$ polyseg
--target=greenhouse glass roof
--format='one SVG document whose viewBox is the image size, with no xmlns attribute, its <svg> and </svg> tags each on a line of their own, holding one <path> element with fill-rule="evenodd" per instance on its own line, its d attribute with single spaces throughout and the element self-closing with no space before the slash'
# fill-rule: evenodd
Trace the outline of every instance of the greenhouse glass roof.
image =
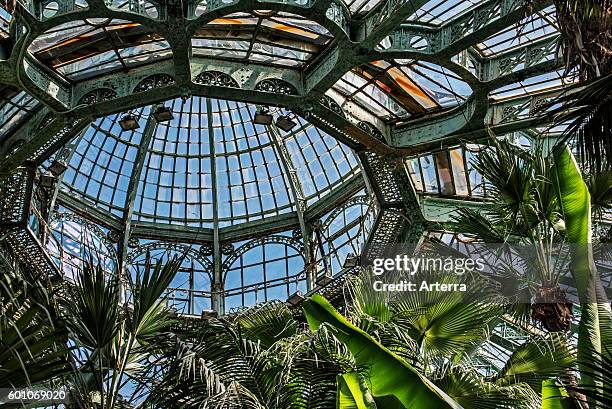
<svg viewBox="0 0 612 409">
<path fill-rule="evenodd" d="M 326 337 L 302 324 L 309 305 L 326 317 L 331 308 L 313 294 L 322 294 L 339 313 L 414 367 L 421 377 L 463 403 L 465 390 L 475 389 L 473 406 L 540 408 L 542 379 L 510 371 L 513 357 L 529 355 L 548 369 L 548 356 L 562 351 L 552 333 L 559 333 L 568 352 L 579 342 L 579 323 L 604 313 L 612 296 L 612 267 L 605 246 L 612 238 L 609 172 L 600 182 L 595 167 L 578 149 L 609 124 L 566 138 L 573 114 L 604 99 L 580 66 L 569 59 L 561 1 L 499 0 L 21 0 L 0 4 L 0 269 L 25 264 L 40 288 L 58 283 L 68 292 L 92 278 L 117 286 L 118 320 L 130 318 L 142 294 L 151 303 L 164 302 L 151 316 L 173 316 L 164 332 L 176 337 L 148 356 L 132 362 L 153 369 L 137 387 L 111 379 L 119 397 L 132 387 L 148 400 L 168 379 L 172 394 L 184 385 L 155 371 L 173 365 L 158 353 L 195 334 L 194 328 L 204 329 L 202 342 L 184 342 L 213 354 L 198 363 L 221 365 L 200 371 L 226 382 L 218 368 L 243 373 L 244 347 L 266 353 L 266 372 L 291 357 L 291 371 L 304 369 L 326 377 L 325 386 L 298 380 L 296 389 L 275 391 L 252 407 L 291 408 L 278 395 L 319 393 L 322 408 L 333 407 L 342 383 L 361 373 L 337 373 L 363 364 L 352 358 L 330 364 L 328 358 L 345 358 L 341 337 Z M 368 268 L 401 252 L 412 257 L 439 250 L 437 255 L 485 255 L 487 266 L 476 275 L 457 273 L 448 283 L 476 278 L 476 291 L 382 293 L 369 285 Z M 146 271 L 176 261 L 174 274 L 149 293 L 134 290 L 152 277 Z M 576 241 L 602 245 L 595 253 L 562 253 L 571 233 Z M 587 293 L 606 300 L 602 307 L 581 316 L 581 305 Z M 497 260 L 479 246 L 493 241 L 510 250 Z M 198 380 L 202 398 L 197 405 L 224 401 Z M 568 229 L 567 208 L 580 212 L 581 229 Z M 254 392 L 240 383 L 223 384 L 223 393 Z M 589 276 L 577 284 L 575 255 Z M 403 397 L 439 395 L 427 387 Z M 223 359 L 235 342 L 238 360 Z M 264 387 L 293 379 L 282 373 Z M 526 394 L 525 405 L 516 404 L 514 390 Z M 127 337 L 145 349 L 148 338 Z M 593 212 L 585 214 L 591 188 Z M 91 262 L 100 267 L 101 274 L 86 269 Z M 526 381 L 515 390 L 509 387 L 516 380 Z M 544 336 L 551 350 L 539 349 Z M 612 150 L 606 139 L 597 147 Z M 448 407 L 433 401 L 427 407 Z"/>
<path fill-rule="evenodd" d="M 551 127 L 550 102 L 561 93 L 581 86 L 559 59 L 557 19 L 552 1 L 542 1 L 525 10 L 522 0 L 282 0 L 157 1 L 153 0 L 27 0 L 0 9 L 0 177 L 14 182 L 27 180 L 32 200 L 6 202 L 29 203 L 29 228 L 49 243 L 55 268 L 82 262 L 81 241 L 97 246 L 110 267 L 138 261 L 149 250 L 161 256 L 190 250 L 192 278 L 172 283 L 176 300 L 191 314 L 207 308 L 235 307 L 273 298 L 285 298 L 298 289 L 310 291 L 346 270 L 353 255 L 375 258 L 396 240 L 417 240 L 426 231 L 438 231 L 462 205 L 480 209 L 490 202 L 490 187 L 472 164 L 491 132 L 526 148 L 563 130 L 564 123 Z M 173 118 L 156 119 L 159 109 Z M 270 124 L 254 123 L 261 113 Z M 135 120 L 131 127 L 121 127 L 127 118 Z"/>
<path fill-rule="evenodd" d="M 359 173 L 356 157 L 347 147 L 301 118 L 293 131 L 285 133 L 271 126 L 255 125 L 252 121 L 257 109 L 256 105 L 216 99 L 193 97 L 185 101 L 177 99 L 165 104 L 173 109 L 174 119 L 168 122 L 156 123 L 149 106 L 133 111 L 141 125 L 139 129 L 127 132 L 121 130 L 118 114 L 95 120 L 73 143 L 73 150 L 69 152 L 68 168 L 62 179 L 62 190 L 111 214 L 121 217 L 129 208 L 134 220 L 199 227 L 212 227 L 216 212 L 219 228 L 262 219 L 269 216 L 295 211 L 298 193 L 309 206 Z M 296 181 L 290 179 L 289 172 L 296 173 Z"/>
</svg>

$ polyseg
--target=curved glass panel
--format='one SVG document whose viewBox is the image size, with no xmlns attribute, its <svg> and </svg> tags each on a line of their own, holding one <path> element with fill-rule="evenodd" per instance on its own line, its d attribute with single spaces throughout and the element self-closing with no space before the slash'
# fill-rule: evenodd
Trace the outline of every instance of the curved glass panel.
<svg viewBox="0 0 612 409">
<path fill-rule="evenodd" d="M 211 310 L 211 294 L 212 264 L 210 260 L 200 253 L 198 246 L 176 245 L 158 242 L 143 241 L 140 246 L 132 250 L 128 256 L 129 262 L 129 272 L 134 281 L 137 275 L 141 276 L 145 273 L 147 266 L 147 253 L 150 257 L 149 261 L 151 270 L 158 264 L 163 264 L 176 257 L 182 258 L 182 263 L 165 293 L 168 298 L 168 304 L 182 314 L 199 315 L 205 310 Z"/>
<path fill-rule="evenodd" d="M 391 61 L 375 61 L 358 67 L 347 73 L 333 86 L 334 90 L 344 96 L 346 102 L 351 101 L 356 103 L 364 109 L 377 117 L 387 120 L 395 120 L 406 119 L 433 111 L 463 103 L 472 92 L 470 88 L 459 76 L 444 68 L 427 62 L 404 60 L 393 60 Z"/>
<path fill-rule="evenodd" d="M 99 264 L 106 272 L 111 273 L 115 272 L 118 265 L 115 247 L 107 238 L 107 231 L 89 221 L 69 212 L 55 212 L 54 219 L 49 223 L 50 233 L 47 239 L 46 248 L 50 255 L 57 265 L 60 272 L 69 279 L 73 279 L 80 270 L 81 272 L 86 262 L 93 262 Z"/>
<path fill-rule="evenodd" d="M 464 147 L 458 147 L 447 150 L 437 151 L 410 158 L 405 160 L 405 166 L 417 192 L 446 197 L 482 197 L 487 195 L 486 184 L 479 173 L 475 170 L 473 165 L 474 157 L 480 149 L 479 145 L 468 144 Z"/>
<path fill-rule="evenodd" d="M 89 127 L 85 131 L 79 140 L 71 154 L 67 169 L 63 176 L 63 188 L 99 208 L 109 211 L 114 215 L 121 216 L 126 207 L 128 192 L 136 158 L 142 138 L 142 134 L 149 112 L 148 106 L 134 112 L 141 126 L 138 130 L 122 131 L 119 122 L 121 115 L 117 114 L 98 119 Z"/>
<path fill-rule="evenodd" d="M 250 13 L 235 13 L 222 18 L 216 19 L 198 29 L 191 41 L 193 54 L 197 56 L 211 56 L 257 62 L 273 65 L 299 67 L 304 65 L 332 40 L 332 36 L 325 28 L 314 22 L 293 14 L 281 12 L 259 12 L 255 11 Z"/>
<path fill-rule="evenodd" d="M 483 2 L 483 0 L 428 0 L 412 14 L 408 18 L 409 21 L 417 21 L 434 25 L 441 25 L 447 22 L 451 18 L 456 16 L 478 4 Z"/>
<path fill-rule="evenodd" d="M 522 46 L 532 44 L 542 39 L 558 34 L 558 30 L 556 24 L 556 12 L 554 6 L 550 6 L 530 16 L 525 18 L 517 24 L 510 26 L 490 37 L 476 46 L 483 54 L 488 56 L 497 54 L 501 52 L 509 51 Z"/>
<path fill-rule="evenodd" d="M 274 299 L 285 300 L 296 291 L 306 292 L 306 275 L 304 271 L 304 257 L 295 246 L 287 243 L 289 237 L 279 236 L 270 236 L 264 239 L 257 239 L 238 247 L 235 254 L 227 258 L 224 263 L 227 267 L 224 280 L 226 311 L 239 307 L 250 305 Z"/>
<path fill-rule="evenodd" d="M 171 58 L 172 51 L 167 41 L 162 37 L 139 24 L 124 20 L 97 18 L 66 23 L 53 28 L 37 38 L 29 47 L 29 51 L 40 61 L 60 74 L 71 80 L 76 80 L 115 71 L 125 70 L 157 60 Z"/>
<path fill-rule="evenodd" d="M 257 109 L 256 105 L 224 100 L 195 97 L 185 100 L 177 99 L 165 104 L 173 111 L 173 119 L 159 123 L 152 118 L 157 107 L 145 107 L 132 112 L 139 125 L 139 129 L 124 131 L 120 127 L 121 113 L 96 120 L 76 142 L 62 181 L 62 189 L 99 208 L 120 217 L 130 211 L 134 220 L 197 227 L 213 227 L 215 220 L 221 228 L 294 211 L 296 198 L 303 196 L 308 204 L 313 204 L 332 190 L 359 173 L 357 160 L 351 150 L 301 118 L 295 118 L 296 127 L 286 134 L 274 126 L 255 125 L 252 120 Z M 288 172 L 295 172 L 298 179 L 290 181 Z"/>
<path fill-rule="evenodd" d="M 0 91 L 0 140 L 4 136 L 10 133 L 10 131 L 22 123 L 24 119 L 31 115 L 39 103 L 36 99 L 27 93 L 22 91 L 20 92 L 16 89 L 9 86 Z"/>
</svg>

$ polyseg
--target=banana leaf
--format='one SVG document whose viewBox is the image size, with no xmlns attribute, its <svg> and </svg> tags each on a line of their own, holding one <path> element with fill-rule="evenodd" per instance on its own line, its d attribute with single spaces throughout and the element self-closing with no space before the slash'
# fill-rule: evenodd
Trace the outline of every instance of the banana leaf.
<svg viewBox="0 0 612 409">
<path fill-rule="evenodd" d="M 573 402 L 563 387 L 557 386 L 554 380 L 550 379 L 542 381 L 542 409 L 572 409 L 576 407 Z"/>
<path fill-rule="evenodd" d="M 374 401 L 370 391 L 363 377 L 357 373 L 348 373 L 344 374 L 338 375 L 337 380 L 338 387 L 337 402 L 337 409 L 377 409 L 376 403 Z"/>
<path fill-rule="evenodd" d="M 564 149 L 555 153 L 555 169 L 556 177 L 555 181 L 561 206 L 568 242 L 572 245 L 570 266 L 576 285 L 581 305 L 581 318 L 579 330 L 578 353 L 578 362 L 588 362 L 592 356 L 603 353 L 603 346 L 608 344 L 612 337 L 612 317 L 609 304 L 595 265 L 592 248 L 591 215 L 591 203 L 590 194 L 575 159 L 567 146 Z M 591 384 L 591 378 L 584 369 L 583 365 L 580 365 L 584 383 Z"/>
<path fill-rule="evenodd" d="M 368 371 L 367 377 L 368 385 L 377 404 L 380 409 L 394 407 L 416 409 L 440 409 L 447 408 L 458 409 L 463 408 L 405 361 L 387 349 L 366 333 L 349 322 L 323 297 L 319 295 L 314 295 L 304 303 L 303 307 L 309 326 L 315 331 L 321 324 L 327 324 L 331 332 L 339 341 L 344 343 L 354 356 L 357 364 Z"/>
</svg>

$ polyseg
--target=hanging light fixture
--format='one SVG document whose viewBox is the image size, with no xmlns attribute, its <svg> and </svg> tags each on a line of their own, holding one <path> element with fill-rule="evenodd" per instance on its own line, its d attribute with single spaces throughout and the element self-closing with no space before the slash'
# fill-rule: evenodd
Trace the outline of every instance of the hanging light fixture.
<svg viewBox="0 0 612 409">
<path fill-rule="evenodd" d="M 287 300 L 288 303 L 294 306 L 299 304 L 300 303 L 305 300 L 305 297 L 302 292 L 298 290 L 295 293 L 291 294 Z"/>
<path fill-rule="evenodd" d="M 256 111 L 253 119 L 253 123 L 255 124 L 264 125 L 268 125 L 272 124 L 273 118 L 273 117 L 266 108 L 261 108 Z"/>
<path fill-rule="evenodd" d="M 166 107 L 165 105 L 161 105 L 157 107 L 153 113 L 153 115 L 155 119 L 158 123 L 170 121 L 174 119 L 173 113 L 170 107 Z"/>
<path fill-rule="evenodd" d="M 62 160 L 55 159 L 49 167 L 48 169 L 55 177 L 59 177 L 67 168 L 67 164 Z"/>
<path fill-rule="evenodd" d="M 123 115 L 119 122 L 120 126 L 121 126 L 122 130 L 126 131 L 135 130 L 141 127 L 136 117 L 130 112 L 126 113 L 128 114 Z"/>
<path fill-rule="evenodd" d="M 43 173 L 40 176 L 39 182 L 41 187 L 51 189 L 49 188 L 53 188 L 57 179 L 54 175 L 54 174 L 47 170 Z"/>
<path fill-rule="evenodd" d="M 359 257 L 358 257 L 353 253 L 348 253 L 348 254 L 343 264 L 343 268 L 347 269 L 355 267 L 359 265 Z"/>
<path fill-rule="evenodd" d="M 276 122 L 276 126 L 286 132 L 288 132 L 292 130 L 297 124 L 290 115 L 282 115 L 277 118 Z"/>
</svg>

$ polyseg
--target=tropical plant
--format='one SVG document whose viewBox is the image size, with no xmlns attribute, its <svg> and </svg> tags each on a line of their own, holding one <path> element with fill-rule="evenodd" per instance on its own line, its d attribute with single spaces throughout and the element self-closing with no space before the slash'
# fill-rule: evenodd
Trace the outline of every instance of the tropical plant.
<svg viewBox="0 0 612 409">
<path fill-rule="evenodd" d="M 70 285 L 60 302 L 66 324 L 69 331 L 68 342 L 74 345 L 74 373 L 66 378 L 72 388 L 74 404 L 80 407 L 112 408 L 126 406 L 131 399 L 126 400 L 122 395 L 122 391 L 138 388 L 129 384 L 143 371 L 147 356 L 163 351 L 172 340 L 170 328 L 175 321 L 166 305 L 163 295 L 179 267 L 182 260 L 176 257 L 163 264 L 153 264 L 149 256 L 143 274 L 128 280 L 125 290 L 118 275 L 104 271 L 101 265 L 87 261 L 77 275 L 74 283 Z M 122 302 L 126 289 L 129 298 Z"/>
<path fill-rule="evenodd" d="M 328 408 L 336 406 L 336 376 L 344 370 L 354 368 L 352 358 L 346 349 L 324 329 L 313 332 L 304 332 L 285 304 L 278 302 L 271 302 L 254 307 L 223 319 L 210 319 L 186 332 L 176 340 L 176 347 L 165 354 L 160 365 L 160 379 L 153 389 L 148 401 L 158 408 L 233 408 L 237 407 L 260 408 Z"/>
<path fill-rule="evenodd" d="M 581 363 L 583 369 L 583 373 L 589 377 L 590 382 L 584 382 L 579 386 L 573 386 L 568 389 L 581 393 L 597 404 L 603 407 L 612 407 L 612 354 L 608 347 L 604 354 L 595 354 L 588 360 Z"/>
<path fill-rule="evenodd" d="M 70 362 L 68 358 L 69 349 L 65 342 L 69 332 L 59 316 L 57 307 L 54 302 L 53 291 L 47 287 L 45 281 L 17 263 L 12 263 L 0 257 L 0 388 L 21 388 L 44 384 L 50 386 L 70 369 Z"/>
<path fill-rule="evenodd" d="M 572 75 L 585 84 L 581 89 L 570 89 L 551 101 L 546 107 L 555 118 L 555 124 L 567 124 L 566 128 L 560 141 L 561 146 L 571 139 L 576 140 L 582 162 L 595 169 L 609 168 L 612 163 L 612 137 L 611 133 L 612 116 L 612 33 L 612 9 L 608 0 L 555 0 L 557 27 L 560 33 L 560 47 L 565 69 L 566 76 Z M 525 3 L 527 8 L 536 0 Z"/>
<path fill-rule="evenodd" d="M 612 339 L 612 314 L 605 290 L 602 285 L 593 257 L 591 221 L 591 199 L 589 191 L 576 162 L 568 148 L 556 152 L 555 158 L 555 183 L 558 193 L 566 226 L 568 240 L 572 245 L 572 255 L 571 268 L 581 304 L 581 317 L 578 342 L 578 359 L 581 364 L 582 381 L 588 385 L 593 385 L 597 388 L 602 386 L 598 373 L 585 368 L 584 363 L 589 361 L 593 358 L 607 353 L 604 348 Z M 592 406 L 596 407 L 597 402 L 590 398 Z"/>
<path fill-rule="evenodd" d="M 496 268 L 507 277 L 518 282 L 528 290 L 526 297 L 531 303 L 530 311 L 514 306 L 513 313 L 519 318 L 524 317 L 527 313 L 547 331 L 565 331 L 569 329 L 572 318 L 572 306 L 559 286 L 560 275 L 567 269 L 570 255 L 559 246 L 564 240 L 563 223 L 559 201 L 553 181 L 553 165 L 552 156 L 546 154 L 541 144 L 536 144 L 531 150 L 515 145 L 509 141 L 492 136 L 490 140 L 491 146 L 482 150 L 472 164 L 488 184 L 491 200 L 497 204 L 482 212 L 467 208 L 459 210 L 456 219 L 448 225 L 451 230 L 471 234 L 483 242 L 493 245 L 514 244 L 506 248 L 502 246 L 498 258 L 500 263 Z"/>
</svg>

